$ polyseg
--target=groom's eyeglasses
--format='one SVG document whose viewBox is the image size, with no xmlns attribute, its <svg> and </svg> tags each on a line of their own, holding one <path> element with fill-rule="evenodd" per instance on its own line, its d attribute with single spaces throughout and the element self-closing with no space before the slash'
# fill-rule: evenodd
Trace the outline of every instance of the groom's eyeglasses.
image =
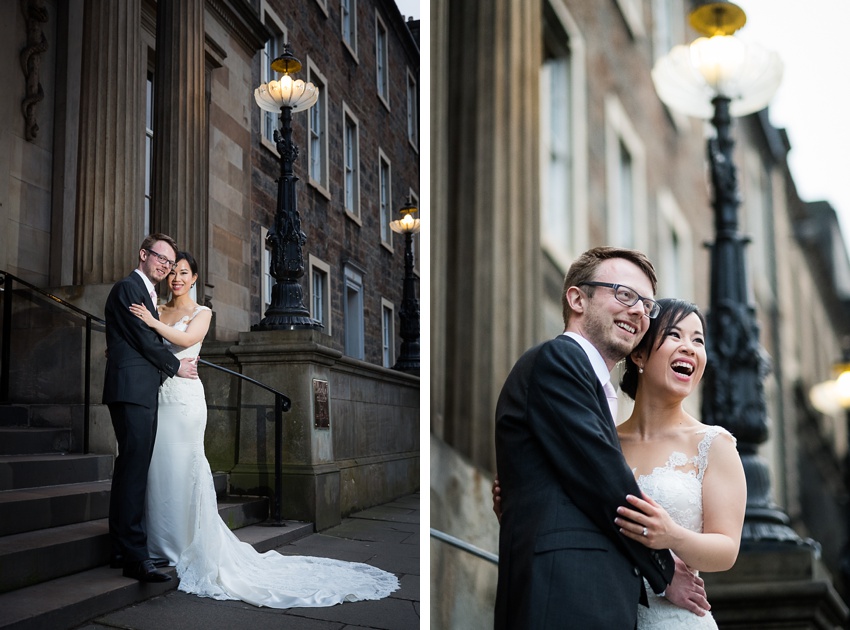
<svg viewBox="0 0 850 630">
<path fill-rule="evenodd" d="M 614 297 L 621 303 L 627 306 L 633 306 L 640 300 L 644 308 L 644 313 L 648 318 L 653 319 L 657 317 L 660 311 L 660 305 L 652 299 L 641 296 L 633 289 L 624 285 L 592 281 L 587 281 L 579 284 L 596 287 L 604 287 L 611 288 L 614 292 Z"/>
<path fill-rule="evenodd" d="M 153 256 L 162 264 L 167 264 L 172 270 L 176 268 L 176 262 L 169 259 L 165 256 L 156 252 L 149 248 L 145 248 L 146 251 Z"/>
</svg>

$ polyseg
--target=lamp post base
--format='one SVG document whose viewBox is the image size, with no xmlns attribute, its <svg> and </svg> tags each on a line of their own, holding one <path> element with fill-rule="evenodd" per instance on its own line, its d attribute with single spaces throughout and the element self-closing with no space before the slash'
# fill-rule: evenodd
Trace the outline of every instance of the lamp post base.
<svg viewBox="0 0 850 630">
<path fill-rule="evenodd" d="M 271 304 L 259 324 L 252 326 L 252 330 L 295 330 L 312 329 L 319 330 L 323 329 L 323 324 L 311 317 L 303 302 L 303 294 L 299 283 L 292 279 L 285 279 L 275 284 L 272 288 Z"/>
</svg>

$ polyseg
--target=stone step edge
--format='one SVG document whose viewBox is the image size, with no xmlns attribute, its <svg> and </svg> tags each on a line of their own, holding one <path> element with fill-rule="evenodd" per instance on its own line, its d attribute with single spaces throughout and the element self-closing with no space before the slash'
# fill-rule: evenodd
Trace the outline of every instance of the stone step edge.
<svg viewBox="0 0 850 630">
<path fill-rule="evenodd" d="M 72 575 L 54 579 L 44 583 L 0 594 L 0 630 L 33 630 L 45 628 L 69 628 L 82 624 L 88 620 L 125 606 L 140 602 L 175 589 L 178 584 L 174 567 L 163 569 L 175 578 L 170 582 L 159 584 L 144 584 L 122 576 L 120 570 L 102 566 Z M 285 526 L 263 525 L 252 525 L 233 531 L 239 539 L 250 544 L 260 553 L 294 542 L 315 532 L 313 523 L 294 521 L 285 521 Z"/>
</svg>

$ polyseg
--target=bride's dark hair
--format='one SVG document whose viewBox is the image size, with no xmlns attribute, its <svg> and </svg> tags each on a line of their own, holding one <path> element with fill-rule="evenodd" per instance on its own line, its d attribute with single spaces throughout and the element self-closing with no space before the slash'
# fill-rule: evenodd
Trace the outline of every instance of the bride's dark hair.
<svg viewBox="0 0 850 630">
<path fill-rule="evenodd" d="M 198 267 L 197 263 L 195 259 L 189 252 L 183 251 L 178 251 L 175 263 L 182 260 L 186 260 L 193 274 L 193 275 L 198 274 Z"/>
<path fill-rule="evenodd" d="M 693 313 L 697 314 L 703 327 L 703 333 L 706 333 L 706 320 L 696 304 L 678 299 L 665 298 L 657 300 L 661 308 L 659 314 L 655 319 L 651 319 L 646 333 L 640 343 L 636 346 L 635 351 L 645 350 L 645 358 L 648 359 L 653 349 L 660 347 L 666 337 L 668 332 L 686 317 Z M 631 398 L 635 399 L 638 382 L 638 368 L 629 354 L 625 359 L 625 370 L 620 385 L 620 389 Z"/>
</svg>

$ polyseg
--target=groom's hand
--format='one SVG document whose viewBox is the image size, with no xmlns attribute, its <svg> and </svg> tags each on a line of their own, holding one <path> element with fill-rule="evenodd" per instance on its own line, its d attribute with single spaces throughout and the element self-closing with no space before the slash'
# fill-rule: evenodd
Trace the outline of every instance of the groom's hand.
<svg viewBox="0 0 850 630">
<path fill-rule="evenodd" d="M 670 602 L 699 616 L 704 616 L 711 607 L 707 599 L 703 580 L 691 572 L 682 560 L 673 554 L 675 562 L 675 571 L 673 579 L 665 592 L 665 596 Z"/>
<path fill-rule="evenodd" d="M 184 358 L 180 360 L 180 367 L 177 372 L 178 377 L 194 379 L 198 378 L 196 359 L 190 358 Z"/>
</svg>

